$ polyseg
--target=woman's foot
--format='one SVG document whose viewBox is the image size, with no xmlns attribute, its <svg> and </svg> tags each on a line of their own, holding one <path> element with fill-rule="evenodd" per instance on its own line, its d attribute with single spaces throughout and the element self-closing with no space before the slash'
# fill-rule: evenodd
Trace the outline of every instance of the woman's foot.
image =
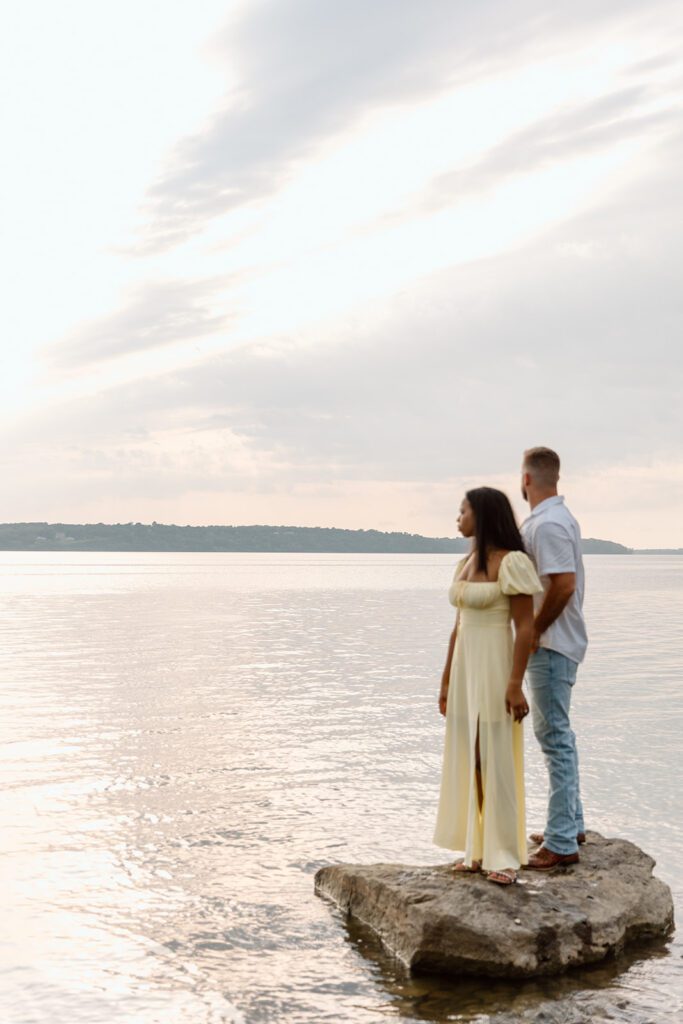
<svg viewBox="0 0 683 1024">
<path fill-rule="evenodd" d="M 477 860 L 473 860 L 471 865 L 468 865 L 463 861 L 456 862 L 453 866 L 454 873 L 477 873 L 481 872 L 481 862 Z"/>
<path fill-rule="evenodd" d="M 499 871 L 490 871 L 487 876 L 488 880 L 500 885 L 510 885 L 517 882 L 517 873 L 515 869 L 503 869 Z"/>
</svg>

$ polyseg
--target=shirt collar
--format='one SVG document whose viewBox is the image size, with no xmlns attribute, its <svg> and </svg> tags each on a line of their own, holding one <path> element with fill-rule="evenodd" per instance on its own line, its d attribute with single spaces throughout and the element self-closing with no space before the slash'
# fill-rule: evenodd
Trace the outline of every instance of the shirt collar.
<svg viewBox="0 0 683 1024">
<path fill-rule="evenodd" d="M 539 514 L 552 506 L 560 504 L 564 504 L 564 496 L 560 495 L 555 495 L 541 501 L 531 512 L 529 518 L 531 518 Z"/>
</svg>

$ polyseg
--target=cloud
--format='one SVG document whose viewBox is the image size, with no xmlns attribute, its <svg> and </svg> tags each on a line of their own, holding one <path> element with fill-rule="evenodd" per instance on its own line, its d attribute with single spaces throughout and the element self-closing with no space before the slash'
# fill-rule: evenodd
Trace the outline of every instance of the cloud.
<svg viewBox="0 0 683 1024">
<path fill-rule="evenodd" d="M 528 444 L 546 443 L 559 448 L 567 460 L 587 473 L 605 466 L 683 461 L 683 410 L 680 403 L 683 361 L 674 343 L 683 328 L 683 296 L 677 227 L 683 212 L 678 180 L 683 137 L 659 146 L 657 175 L 649 174 L 613 195 L 610 203 L 567 222 L 521 250 L 446 271 L 406 289 L 380 312 L 362 311 L 302 336 L 246 346 L 186 368 L 105 391 L 23 424 L 21 440 L 82 448 L 116 442 L 147 453 L 150 473 L 168 473 L 153 460 L 163 437 L 184 437 L 193 482 L 227 480 L 230 472 L 269 488 L 339 480 L 435 482 L 455 476 L 505 473 Z"/>
<path fill-rule="evenodd" d="M 496 187 L 507 178 L 544 169 L 548 164 L 561 164 L 630 139 L 664 136 L 679 126 L 679 112 L 665 96 L 665 103 L 654 88 L 641 83 L 580 105 L 557 110 L 494 147 L 477 163 L 442 175 L 429 182 L 417 201 L 409 202 L 401 211 L 383 216 L 361 228 L 361 234 L 437 211 Z M 46 352 L 49 363 L 60 369 L 82 368 L 116 357 L 186 341 L 193 341 L 228 329 L 233 318 L 215 312 L 215 301 L 247 275 L 243 273 L 191 281 L 153 281 L 134 288 L 122 309 L 82 325 Z M 658 110 L 649 108 L 654 98 L 660 102 Z"/>
<path fill-rule="evenodd" d="M 633 14 L 649 20 L 672 6 L 663 0 L 644 11 L 635 0 L 604 0 L 598 5 L 578 0 L 570 7 L 529 0 L 512 6 L 499 0 L 481 0 L 476 4 L 454 0 L 372 0 L 347 0 L 342 4 L 324 4 L 317 0 L 249 0 L 242 18 L 214 43 L 222 59 L 239 68 L 242 82 L 206 129 L 178 143 L 167 168 L 149 191 L 147 213 L 151 221 L 141 251 L 167 249 L 200 230 L 211 218 L 268 195 L 280 188 L 300 161 L 310 156 L 316 147 L 380 106 L 406 102 L 534 53 L 546 56 L 573 34 L 584 35 L 587 17 L 594 32 L 615 16 L 623 26 Z"/>
<path fill-rule="evenodd" d="M 293 188 L 232 220 L 243 235 L 229 238 L 226 223 L 188 248 L 120 269 L 152 278 L 127 292 L 119 309 L 82 325 L 45 353 L 56 373 L 40 382 L 70 400 L 29 410 L 3 433 L 2 471 L 23 484 L 10 497 L 15 518 L 73 517 L 315 522 L 441 530 L 436 519 L 465 483 L 512 481 L 521 449 L 537 442 L 557 446 L 597 531 L 629 541 L 616 523 L 666 522 L 672 540 L 680 528 L 683 410 L 681 406 L 683 295 L 678 229 L 683 212 L 680 184 L 683 138 L 674 126 L 676 27 L 668 2 L 549 5 L 530 0 L 521 3 L 390 0 L 325 4 L 317 0 L 251 0 L 240 5 L 242 19 L 214 42 L 221 59 L 239 66 L 238 87 L 206 128 L 181 142 L 150 195 L 150 246 L 160 250 L 201 229 L 216 215 L 274 194 L 291 176 Z M 526 200 L 534 226 L 477 249 L 491 223 L 513 225 Z M 477 106 L 466 88 L 477 76 L 488 99 Z M 408 223 L 383 234 L 387 210 Z M 584 191 L 554 190 L 553 182 L 577 179 Z M 445 131 L 466 107 L 461 136 Z M 372 114 L 394 107 L 375 132 Z M 409 140 L 398 161 L 391 139 Z M 121 356 L 151 355 L 106 366 Z M 498 254 L 474 261 L 475 251 Z"/>
<path fill-rule="evenodd" d="M 561 451 L 574 506 L 588 532 L 639 545 L 680 544 L 680 468 L 683 464 L 683 360 L 676 344 L 683 327 L 683 274 L 678 256 L 678 228 L 683 212 L 678 176 L 683 150 L 683 136 L 660 146 L 652 173 L 612 195 L 610 203 L 567 222 L 518 251 L 442 272 L 405 290 L 380 311 L 363 311 L 307 334 L 248 345 L 173 372 L 111 388 L 28 418 L 2 440 L 4 472 L 10 479 L 20 472 L 27 482 L 15 504 L 17 518 L 151 519 L 196 522 L 281 522 L 395 528 L 437 533 L 452 532 L 451 513 L 464 486 L 491 481 L 516 496 L 515 471 L 521 450 L 533 443 L 549 444 Z"/>
<path fill-rule="evenodd" d="M 81 325 L 64 339 L 44 351 L 47 362 L 60 369 L 83 368 L 99 362 L 184 341 L 202 338 L 228 328 L 230 316 L 216 314 L 209 309 L 209 300 L 218 292 L 222 292 L 231 285 L 231 278 L 220 277 L 196 281 L 171 281 L 149 282 L 137 286 L 131 290 L 126 304 L 118 311 Z"/>
<path fill-rule="evenodd" d="M 581 105 L 558 111 L 515 134 L 490 150 L 485 157 L 468 167 L 444 174 L 434 180 L 414 212 L 425 212 L 443 208 L 470 195 L 480 193 L 515 175 L 531 173 L 551 164 L 569 161 L 632 139 L 672 132 L 680 127 L 680 109 L 678 104 L 649 112 L 640 112 L 641 104 L 651 98 L 651 91 L 642 85 L 612 93 Z"/>
</svg>

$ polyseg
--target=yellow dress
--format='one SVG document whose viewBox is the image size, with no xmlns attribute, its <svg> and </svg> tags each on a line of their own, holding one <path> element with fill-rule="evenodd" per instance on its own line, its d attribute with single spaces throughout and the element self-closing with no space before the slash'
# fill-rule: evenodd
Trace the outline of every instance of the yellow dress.
<svg viewBox="0 0 683 1024">
<path fill-rule="evenodd" d="M 464 851 L 466 864 L 479 859 L 486 871 L 518 867 L 527 860 L 523 763 L 523 728 L 506 712 L 505 695 L 512 667 L 513 640 L 509 597 L 516 594 L 534 594 L 543 590 L 532 563 L 524 552 L 512 551 L 503 557 L 497 582 L 456 581 L 466 559 L 460 561 L 448 594 L 451 603 L 458 608 L 458 628 L 452 660 L 447 705 L 445 742 L 440 795 L 434 841 L 439 846 Z M 484 799 L 480 813 L 475 772 L 475 747 L 478 727 Z"/>
</svg>

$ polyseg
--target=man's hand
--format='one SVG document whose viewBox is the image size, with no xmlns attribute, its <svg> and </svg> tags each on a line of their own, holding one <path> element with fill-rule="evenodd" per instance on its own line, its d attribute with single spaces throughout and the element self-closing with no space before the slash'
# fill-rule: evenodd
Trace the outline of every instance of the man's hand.
<svg viewBox="0 0 683 1024">
<path fill-rule="evenodd" d="M 438 702 L 439 710 L 441 715 L 445 717 L 446 713 L 448 692 L 448 681 L 442 682 Z"/>
<path fill-rule="evenodd" d="M 530 654 L 535 654 L 538 650 L 540 646 L 540 641 L 541 635 L 539 631 L 535 628 L 533 629 L 530 650 Z"/>
<path fill-rule="evenodd" d="M 505 700 L 507 713 L 512 715 L 515 722 L 521 722 L 529 712 L 529 707 L 522 690 L 522 686 L 521 682 L 511 680 L 507 687 Z"/>
</svg>

